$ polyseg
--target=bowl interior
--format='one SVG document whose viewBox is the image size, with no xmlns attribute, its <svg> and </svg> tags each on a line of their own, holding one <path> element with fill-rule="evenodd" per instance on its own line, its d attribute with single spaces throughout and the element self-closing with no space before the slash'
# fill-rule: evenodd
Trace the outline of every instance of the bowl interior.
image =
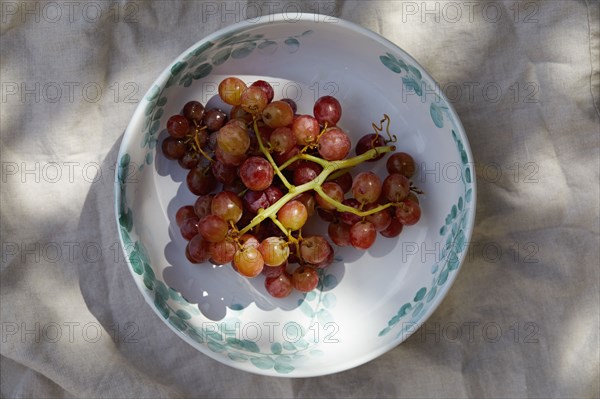
<svg viewBox="0 0 600 399">
<path fill-rule="evenodd" d="M 282 16 L 268 16 L 258 21 L 240 23 L 211 35 L 184 52 L 158 78 L 137 109 L 123 139 L 118 163 L 119 172 L 116 184 L 116 209 L 122 243 L 134 278 L 147 301 L 180 337 L 202 352 L 222 362 L 245 370 L 272 375 L 305 376 L 328 374 L 353 367 L 378 356 L 406 339 L 433 311 L 449 288 L 461 263 L 472 230 L 475 196 L 471 153 L 460 121 L 427 73 L 411 57 L 391 43 L 369 31 L 341 20 L 325 23 L 322 18 L 308 15 L 293 21 Z M 397 149 L 412 154 L 418 166 L 412 182 L 426 193 L 420 197 L 423 216 L 417 225 L 406 227 L 397 240 L 380 237 L 369 251 L 335 247 L 336 261 L 324 271 L 318 289 L 308 294 L 296 293 L 282 300 L 272 298 L 266 293 L 263 276 L 246 280 L 227 266 L 193 265 L 184 258 L 185 244 L 175 223 L 175 213 L 180 206 L 193 204 L 195 197 L 186 187 L 184 169 L 163 157 L 160 150 L 167 118 L 179 112 L 186 101 L 195 100 L 225 108 L 217 96 L 217 85 L 226 76 L 237 76 L 249 83 L 260 78 L 273 84 L 276 98 L 292 98 L 298 103 L 298 112 L 311 114 L 314 103 L 319 96 L 334 95 L 343 106 L 340 124 L 354 142 L 372 130 L 372 123 L 379 124 L 384 114 L 390 117 L 389 131 L 397 137 Z M 386 160 L 361 165 L 356 171 L 373 170 L 383 177 Z M 305 230 L 324 233 L 326 226 L 316 218 Z"/>
</svg>

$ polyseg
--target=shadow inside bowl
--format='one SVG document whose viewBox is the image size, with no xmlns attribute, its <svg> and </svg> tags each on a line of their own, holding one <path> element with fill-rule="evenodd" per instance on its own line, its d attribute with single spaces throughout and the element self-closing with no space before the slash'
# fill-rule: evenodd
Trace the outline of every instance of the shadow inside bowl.
<svg viewBox="0 0 600 399">
<path fill-rule="evenodd" d="M 157 150 L 155 168 L 158 175 L 170 178 L 175 182 L 180 183 L 175 194 L 168 203 L 167 209 L 169 240 L 164 249 L 164 255 L 168 265 L 162 272 L 165 284 L 179 292 L 190 304 L 196 304 L 203 315 L 212 320 L 220 320 L 226 317 L 227 309 L 238 310 L 244 309 L 253 304 L 261 310 L 280 310 L 291 311 L 301 306 L 306 295 L 294 289 L 288 297 L 279 299 L 269 296 L 264 284 L 265 278 L 262 274 L 254 278 L 246 278 L 235 271 L 230 264 L 218 265 L 208 262 L 201 264 L 192 264 L 185 256 L 187 241 L 182 237 L 175 219 L 176 212 L 182 205 L 193 205 L 197 197 L 191 194 L 185 182 L 187 171 L 179 166 L 177 162 L 166 159 L 160 150 Z M 320 284 L 317 290 L 328 291 L 334 288 L 342 279 L 345 273 L 345 262 L 336 253 L 336 260 L 327 268 L 320 271 Z M 164 130 L 159 136 L 158 143 L 168 136 Z M 298 265 L 289 264 L 287 271 L 292 273 Z"/>
</svg>

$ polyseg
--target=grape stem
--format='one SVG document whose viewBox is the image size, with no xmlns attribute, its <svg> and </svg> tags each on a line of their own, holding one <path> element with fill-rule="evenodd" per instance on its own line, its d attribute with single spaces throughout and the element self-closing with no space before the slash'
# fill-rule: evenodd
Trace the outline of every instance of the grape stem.
<svg viewBox="0 0 600 399">
<path fill-rule="evenodd" d="M 327 196 L 320 187 L 326 181 L 330 174 L 340 170 L 351 168 L 364 162 L 375 158 L 384 153 L 395 151 L 395 146 L 382 146 L 373 148 L 360 155 L 348 159 L 333 161 L 329 161 L 307 154 L 299 154 L 286 162 L 280 167 L 276 164 L 268 151 L 263 144 L 258 129 L 256 117 L 253 124 L 260 150 L 268 160 L 283 183 L 289 191 L 276 202 L 261 212 L 252 219 L 249 224 L 239 231 L 240 236 L 249 231 L 267 218 L 274 220 L 276 225 L 290 237 L 291 233 L 282 225 L 276 221 L 276 214 L 284 205 L 297 196 L 309 190 L 314 190 L 333 206 L 340 211 L 344 211 L 353 213 L 359 216 L 366 216 L 379 211 L 393 205 L 393 203 L 382 205 L 367 211 L 361 211 L 343 204 Z M 299 186 L 295 186 L 289 183 L 281 171 L 283 167 L 298 159 L 311 161 L 320 164 L 323 168 L 320 174 L 313 180 Z"/>
<path fill-rule="evenodd" d="M 256 116 L 254 116 L 253 121 L 253 127 L 257 140 L 259 147 L 261 151 L 265 156 L 279 177 L 282 182 L 289 191 L 292 186 L 288 181 L 276 164 L 267 148 L 266 148 L 262 142 L 262 140 L 257 124 L 257 120 L 258 120 Z"/>
</svg>

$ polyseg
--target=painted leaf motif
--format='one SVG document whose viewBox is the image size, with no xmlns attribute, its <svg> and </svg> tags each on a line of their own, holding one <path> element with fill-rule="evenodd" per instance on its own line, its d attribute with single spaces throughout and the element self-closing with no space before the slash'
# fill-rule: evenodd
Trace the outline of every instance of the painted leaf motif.
<svg viewBox="0 0 600 399">
<path fill-rule="evenodd" d="M 441 109 L 434 103 L 432 103 L 430 107 L 430 114 L 433 121 L 436 127 L 441 128 L 442 128 L 444 124 L 443 121 L 443 115 Z"/>
</svg>

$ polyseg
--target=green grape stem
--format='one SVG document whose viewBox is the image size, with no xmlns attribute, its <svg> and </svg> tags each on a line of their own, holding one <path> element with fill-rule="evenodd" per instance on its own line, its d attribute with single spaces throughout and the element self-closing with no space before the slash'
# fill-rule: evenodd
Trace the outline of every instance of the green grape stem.
<svg viewBox="0 0 600 399">
<path fill-rule="evenodd" d="M 287 161 L 280 168 L 275 162 L 267 149 L 263 144 L 258 128 L 256 119 L 254 119 L 253 126 L 260 149 L 272 166 L 275 172 L 280 178 L 288 190 L 288 192 L 272 205 L 258 213 L 250 222 L 250 223 L 239 231 L 240 236 L 249 231 L 267 218 L 271 218 L 279 228 L 286 233 L 288 237 L 292 234 L 282 225 L 276 219 L 276 214 L 284 205 L 297 196 L 309 190 L 314 190 L 339 211 L 346 212 L 350 212 L 362 217 L 378 212 L 395 204 L 391 203 L 385 204 L 366 211 L 362 211 L 345 205 L 331 198 L 324 193 L 321 186 L 332 173 L 345 169 L 349 169 L 385 153 L 395 151 L 395 146 L 382 146 L 373 148 L 358 156 L 342 160 L 332 161 L 328 161 L 309 154 L 299 154 Z M 282 169 L 298 159 L 307 160 L 317 163 L 324 168 L 317 177 L 311 181 L 298 186 L 291 185 L 282 173 Z"/>
</svg>

